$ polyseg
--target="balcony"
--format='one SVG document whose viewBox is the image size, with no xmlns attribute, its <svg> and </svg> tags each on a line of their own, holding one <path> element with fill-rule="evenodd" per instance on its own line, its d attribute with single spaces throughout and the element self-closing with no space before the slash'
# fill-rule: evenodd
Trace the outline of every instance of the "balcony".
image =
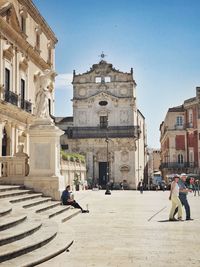
<svg viewBox="0 0 200 267">
<path fill-rule="evenodd" d="M 21 101 L 21 105 L 20 105 L 22 109 L 26 111 L 27 112 L 31 113 L 32 109 L 32 103 L 26 100 L 22 99 Z"/>
<path fill-rule="evenodd" d="M 18 104 L 18 95 L 10 91 L 6 90 L 5 93 L 5 101 L 17 106 Z"/>
<path fill-rule="evenodd" d="M 193 167 L 197 167 L 197 163 L 195 162 L 185 162 L 181 163 L 175 162 L 169 162 L 165 163 L 161 163 L 160 168 L 163 169 L 179 169 Z"/>
<path fill-rule="evenodd" d="M 68 127 L 68 128 L 65 132 L 65 134 L 67 134 L 69 139 L 89 138 L 106 138 L 107 136 L 110 138 L 134 138 L 138 139 L 140 136 L 141 131 L 139 126 L 111 126 L 107 128 L 109 129 L 97 127 Z"/>
</svg>

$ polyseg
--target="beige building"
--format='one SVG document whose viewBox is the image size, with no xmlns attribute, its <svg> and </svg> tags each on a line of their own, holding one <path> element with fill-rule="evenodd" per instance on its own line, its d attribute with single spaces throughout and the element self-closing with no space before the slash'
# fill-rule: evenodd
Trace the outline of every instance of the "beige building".
<svg viewBox="0 0 200 267">
<path fill-rule="evenodd" d="M 143 178 L 146 161 L 146 154 L 145 150 L 146 144 L 146 136 L 145 119 L 141 112 L 138 110 L 136 100 L 136 84 L 133 75 L 133 70 L 127 73 L 115 69 L 112 65 L 103 60 L 104 54 L 101 61 L 97 64 L 94 64 L 88 72 L 81 74 L 74 73 L 73 78 L 73 117 L 58 119 L 56 125 L 66 132 L 61 138 L 61 144 L 67 151 L 80 153 L 86 155 L 87 169 L 87 177 L 92 179 L 94 183 L 97 183 L 104 188 L 109 180 L 118 183 L 126 181 L 129 188 L 135 189 L 139 180 Z"/>
<path fill-rule="evenodd" d="M 181 105 L 174 107 L 169 108 L 166 114 L 165 119 L 160 126 L 161 157 L 161 168 L 163 176 L 166 180 L 175 173 L 179 173 L 183 172 L 188 173 L 194 173 L 199 175 L 200 159 L 200 122 L 200 87 L 196 87 L 196 96 L 186 100 Z"/>
<path fill-rule="evenodd" d="M 35 110 L 35 100 L 37 93 L 36 78 L 39 73 L 42 73 L 46 70 L 54 70 L 55 66 L 54 61 L 54 50 L 57 40 L 54 34 L 31 0 L 1 0 L 0 3 L 0 147 L 0 155 L 5 156 L 13 156 L 18 150 L 18 144 L 24 144 L 24 152 L 29 153 L 29 126 L 34 118 Z M 49 105 L 50 112 L 54 114 L 54 74 L 52 74 L 51 79 L 52 80 L 50 88 Z"/>
</svg>

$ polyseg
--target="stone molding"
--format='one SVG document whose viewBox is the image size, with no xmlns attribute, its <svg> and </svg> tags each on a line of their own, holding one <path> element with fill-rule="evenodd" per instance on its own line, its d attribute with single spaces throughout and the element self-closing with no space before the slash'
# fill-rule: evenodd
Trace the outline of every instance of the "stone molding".
<svg viewBox="0 0 200 267">
<path fill-rule="evenodd" d="M 31 0 L 18 0 L 20 4 L 26 7 L 27 11 L 30 15 L 36 22 L 37 23 L 42 27 L 42 31 L 46 34 L 49 39 L 52 39 L 54 43 L 57 43 L 58 41 L 54 33 L 48 25 L 44 18 L 42 16 L 37 8 L 33 3 Z"/>
<path fill-rule="evenodd" d="M 11 41 L 16 44 L 23 53 L 27 54 L 34 63 L 40 68 L 45 69 L 49 69 L 50 67 L 48 63 L 46 63 L 44 59 L 42 59 L 32 46 L 17 32 L 1 17 L 0 18 L 1 31 L 2 35 L 6 38 L 7 36 L 9 40 L 13 40 Z"/>
</svg>

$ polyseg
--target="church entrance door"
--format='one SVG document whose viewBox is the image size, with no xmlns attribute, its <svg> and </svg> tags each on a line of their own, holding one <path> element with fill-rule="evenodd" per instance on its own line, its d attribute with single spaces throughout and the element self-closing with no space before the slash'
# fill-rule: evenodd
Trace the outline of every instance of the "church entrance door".
<svg viewBox="0 0 200 267">
<path fill-rule="evenodd" d="M 107 176 L 106 178 L 107 166 L 107 162 L 99 162 L 99 185 L 103 188 L 105 189 L 106 188 L 107 178 L 106 180 Z"/>
</svg>

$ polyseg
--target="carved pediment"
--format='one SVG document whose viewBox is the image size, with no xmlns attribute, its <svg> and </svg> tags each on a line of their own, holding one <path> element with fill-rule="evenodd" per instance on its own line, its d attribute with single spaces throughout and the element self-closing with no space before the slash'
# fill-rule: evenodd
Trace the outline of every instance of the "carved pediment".
<svg viewBox="0 0 200 267">
<path fill-rule="evenodd" d="M 20 33 L 21 33 L 21 30 L 18 18 L 15 10 L 13 4 L 7 1 L 1 0 L 0 7 L 0 14 L 2 17 L 6 17 L 6 20 L 14 30 Z"/>
</svg>

